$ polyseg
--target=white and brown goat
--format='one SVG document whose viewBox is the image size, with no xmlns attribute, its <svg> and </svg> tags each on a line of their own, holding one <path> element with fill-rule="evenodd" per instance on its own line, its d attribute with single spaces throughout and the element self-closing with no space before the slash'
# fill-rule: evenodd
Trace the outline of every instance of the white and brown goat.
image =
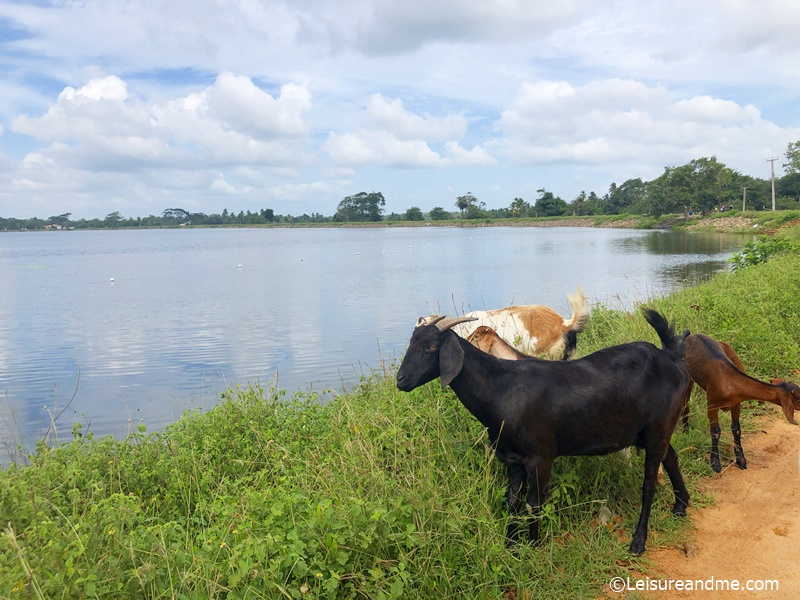
<svg viewBox="0 0 800 600">
<path fill-rule="evenodd" d="M 474 320 L 453 326 L 453 330 L 460 336 L 467 339 L 481 326 L 490 328 L 513 349 L 524 355 L 568 359 L 575 353 L 577 344 L 577 334 L 586 327 L 590 314 L 583 290 L 579 287 L 575 293 L 567 296 L 572 309 L 572 315 L 566 319 L 549 307 L 541 305 L 521 305 L 486 311 L 472 311 L 462 316 L 474 318 Z M 434 315 L 425 319 L 421 318 L 417 325 L 427 324 Z"/>
</svg>

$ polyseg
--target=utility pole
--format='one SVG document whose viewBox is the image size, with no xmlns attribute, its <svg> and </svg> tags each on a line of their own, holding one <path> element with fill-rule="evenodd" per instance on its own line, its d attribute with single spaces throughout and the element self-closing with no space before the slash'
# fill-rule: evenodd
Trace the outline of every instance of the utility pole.
<svg viewBox="0 0 800 600">
<path fill-rule="evenodd" d="M 772 210 L 775 211 L 776 209 L 775 191 L 774 170 L 774 162 L 779 158 L 775 157 L 770 159 L 765 159 L 769 162 L 771 162 L 771 171 L 772 193 Z"/>
<path fill-rule="evenodd" d="M 746 195 L 747 186 L 744 186 L 743 189 L 743 195 L 742 208 L 742 212 L 744 212 L 745 211 Z"/>
</svg>

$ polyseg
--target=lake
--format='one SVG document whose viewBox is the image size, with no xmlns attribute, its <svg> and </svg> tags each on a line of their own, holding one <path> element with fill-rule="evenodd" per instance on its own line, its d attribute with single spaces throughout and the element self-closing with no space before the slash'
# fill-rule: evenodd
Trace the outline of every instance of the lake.
<svg viewBox="0 0 800 600">
<path fill-rule="evenodd" d="M 226 387 L 257 382 L 293 391 L 341 390 L 373 370 L 401 358 L 418 316 L 433 313 L 450 314 L 514 304 L 543 303 L 568 316 L 567 294 L 582 286 L 589 300 L 617 308 L 667 292 L 727 268 L 726 260 L 752 236 L 710 233 L 577 228 L 489 227 L 430 227 L 407 228 L 183 229 L 7 233 L 0 236 L 0 395 L 0 435 L 7 442 L 23 436 L 27 447 L 44 434 L 56 414 L 59 437 L 68 439 L 75 420 L 97 435 L 124 434 L 141 422 L 152 432 L 177 419 L 187 408 L 211 408 Z"/>
</svg>

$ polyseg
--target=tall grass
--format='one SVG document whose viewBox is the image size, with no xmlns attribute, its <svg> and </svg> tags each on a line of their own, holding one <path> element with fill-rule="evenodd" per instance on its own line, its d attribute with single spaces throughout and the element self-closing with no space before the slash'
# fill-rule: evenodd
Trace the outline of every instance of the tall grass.
<svg viewBox="0 0 800 600">
<path fill-rule="evenodd" d="M 41 444 L 26 466 L 0 470 L 0 596 L 15 598 L 493 598 L 596 598 L 611 577 L 648 569 L 647 558 L 633 559 L 626 551 L 639 512 L 643 456 L 558 458 L 554 470 L 551 495 L 543 511 L 543 544 L 509 549 L 505 546 L 504 474 L 480 425 L 438 380 L 404 395 L 393 386 L 393 366 L 364 378 L 353 391 L 322 405 L 312 393 L 290 397 L 277 390 L 239 387 L 226 391 L 220 404 L 208 413 L 189 412 L 162 433 L 137 432 L 126 439 L 98 438 L 76 426 L 70 442 L 54 448 Z M 800 257 L 782 254 L 760 265 L 716 277 L 699 286 L 648 302 L 678 324 L 732 342 L 750 372 L 757 377 L 796 375 L 800 359 Z M 608 345 L 640 339 L 658 341 L 638 310 L 629 313 L 598 306 L 578 345 L 582 355 Z M 693 403 L 692 428 L 673 437 L 695 506 L 710 501 L 696 492 L 698 479 L 711 474 L 705 451 L 709 441 L 700 394 Z M 661 484 L 654 504 L 648 547 L 678 540 L 687 533 L 687 522 L 671 517 L 672 492 Z M 723 461 L 733 453 L 723 445 Z"/>
</svg>

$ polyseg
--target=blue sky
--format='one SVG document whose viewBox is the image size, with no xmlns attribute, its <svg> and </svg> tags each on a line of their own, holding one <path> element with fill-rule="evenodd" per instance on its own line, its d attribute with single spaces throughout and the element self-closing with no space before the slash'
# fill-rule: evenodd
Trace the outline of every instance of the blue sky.
<svg viewBox="0 0 800 600">
<path fill-rule="evenodd" d="M 604 194 L 611 184 L 638 177 L 651 180 L 668 167 L 711 155 L 744 174 L 769 178 L 768 158 L 777 157 L 778 175 L 788 143 L 800 140 L 800 3 L 792 1 L 629 1 L 451 0 L 429 1 L 215 0 L 103 0 L 35 2 L 0 1 L 0 216 L 46 217 L 71 211 L 73 218 L 103 217 L 114 210 L 125 216 L 147 216 L 174 207 L 207 213 L 272 208 L 277 214 L 334 213 L 341 198 L 363 191 L 384 193 L 387 211 L 403 212 L 410 207 L 455 209 L 455 198 L 470 191 L 490 208 L 507 207 L 516 196 L 533 202 L 542 187 L 570 201 L 582 191 Z"/>
</svg>

